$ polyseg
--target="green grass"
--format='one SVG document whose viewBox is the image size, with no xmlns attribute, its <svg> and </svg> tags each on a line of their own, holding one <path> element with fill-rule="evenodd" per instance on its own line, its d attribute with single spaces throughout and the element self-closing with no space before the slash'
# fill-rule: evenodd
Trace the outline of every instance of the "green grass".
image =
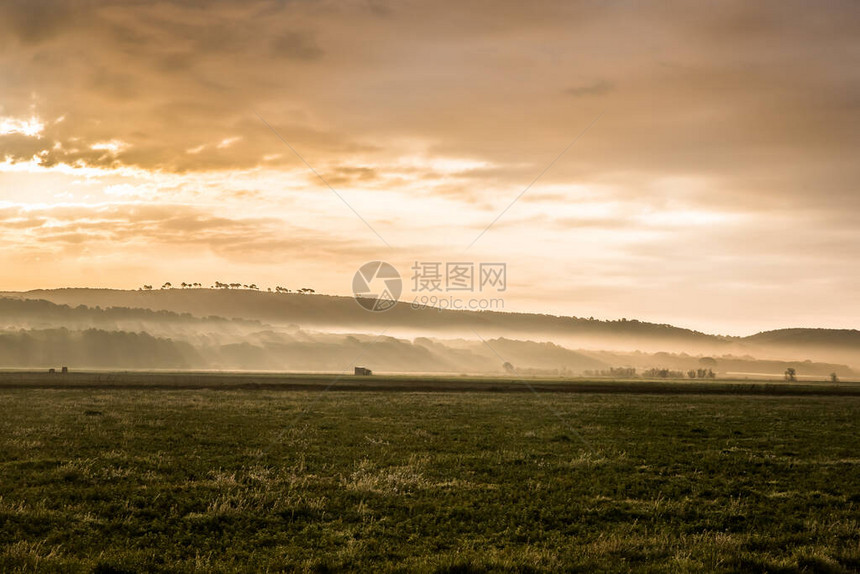
<svg viewBox="0 0 860 574">
<path fill-rule="evenodd" d="M 847 396 L 860 397 L 860 383 L 853 381 L 828 382 L 824 381 L 788 382 L 781 380 L 717 379 L 633 379 L 538 377 L 472 375 L 446 376 L 427 374 L 376 374 L 370 377 L 331 373 L 215 372 L 172 371 L 75 371 L 65 374 L 26 370 L 0 370 L 0 390 L 25 389 L 84 389 L 104 391 L 109 389 L 186 390 L 237 390 L 322 391 L 336 386 L 337 390 L 401 392 L 533 392 L 576 393 L 705 394 L 739 394 L 829 396 Z"/>
<path fill-rule="evenodd" d="M 0 389 L 0 571 L 88 572 L 344 571 L 463 572 L 654 571 L 852 572 L 860 570 L 860 478 L 858 436 L 860 397 L 816 396 L 792 397 L 725 395 L 561 394 L 310 392 L 259 390 L 178 390 Z"/>
</svg>

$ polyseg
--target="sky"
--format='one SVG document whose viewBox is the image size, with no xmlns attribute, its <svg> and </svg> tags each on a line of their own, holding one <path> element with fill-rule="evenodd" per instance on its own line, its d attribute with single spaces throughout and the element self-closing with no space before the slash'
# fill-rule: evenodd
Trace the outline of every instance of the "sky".
<svg viewBox="0 0 860 574">
<path fill-rule="evenodd" d="M 419 295 L 412 288 L 414 262 L 506 263 L 507 289 L 498 294 L 507 310 L 613 319 L 634 318 L 727 334 L 746 334 L 784 326 L 858 328 L 860 312 L 860 4 L 852 1 L 601 2 L 357 1 L 70 2 L 10 0 L 0 10 L 0 291 L 73 286 L 137 288 L 144 284 L 239 282 L 350 296 L 354 272 L 366 261 L 387 260 L 404 276 L 404 301 Z"/>
</svg>

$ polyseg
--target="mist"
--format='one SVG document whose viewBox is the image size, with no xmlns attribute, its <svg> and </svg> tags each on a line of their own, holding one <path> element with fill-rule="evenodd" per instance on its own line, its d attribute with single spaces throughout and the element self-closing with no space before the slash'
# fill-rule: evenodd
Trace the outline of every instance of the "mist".
<svg viewBox="0 0 860 574">
<path fill-rule="evenodd" d="M 742 338 L 708 334 L 675 327 L 632 320 L 610 321 L 545 315 L 413 309 L 403 303 L 386 313 L 368 313 L 351 298 L 314 295 L 201 289 L 148 291 L 64 289 L 2 294 L 0 301 L 0 368 L 55 368 L 61 365 L 77 369 L 272 371 L 281 372 L 346 372 L 359 363 L 381 373 L 421 373 L 535 376 L 659 376 L 709 372 L 719 376 L 754 377 L 778 376 L 791 366 L 802 377 L 822 378 L 834 373 L 844 379 L 858 375 L 858 331 L 806 330 L 775 331 Z"/>
</svg>

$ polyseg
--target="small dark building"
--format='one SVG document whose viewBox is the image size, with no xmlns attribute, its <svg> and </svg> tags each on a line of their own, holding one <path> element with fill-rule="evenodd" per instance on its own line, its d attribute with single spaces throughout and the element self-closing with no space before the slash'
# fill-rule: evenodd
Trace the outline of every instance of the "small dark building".
<svg viewBox="0 0 860 574">
<path fill-rule="evenodd" d="M 354 374 L 357 376 L 368 376 L 372 375 L 372 371 L 371 370 L 364 367 L 355 367 Z"/>
</svg>

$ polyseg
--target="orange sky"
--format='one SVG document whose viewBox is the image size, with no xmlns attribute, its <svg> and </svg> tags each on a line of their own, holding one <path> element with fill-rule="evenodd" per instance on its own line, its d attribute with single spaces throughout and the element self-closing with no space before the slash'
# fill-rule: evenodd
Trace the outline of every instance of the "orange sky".
<svg viewBox="0 0 860 574">
<path fill-rule="evenodd" d="M 630 317 L 734 334 L 787 326 L 858 327 L 860 230 L 860 121 L 860 5 L 855 2 L 717 2 L 250 2 L 233 1 L 189 2 L 4 2 L 0 10 L 0 236 L 1 290 L 73 286 L 139 287 L 142 283 L 235 281 L 349 294 L 353 272 L 368 259 L 388 259 L 406 276 L 413 261 L 505 261 L 509 267 L 505 309 L 611 318 Z M 588 131 L 467 251 L 467 246 L 590 124 Z M 343 198 L 326 187 L 259 118 L 269 123 Z"/>
</svg>

